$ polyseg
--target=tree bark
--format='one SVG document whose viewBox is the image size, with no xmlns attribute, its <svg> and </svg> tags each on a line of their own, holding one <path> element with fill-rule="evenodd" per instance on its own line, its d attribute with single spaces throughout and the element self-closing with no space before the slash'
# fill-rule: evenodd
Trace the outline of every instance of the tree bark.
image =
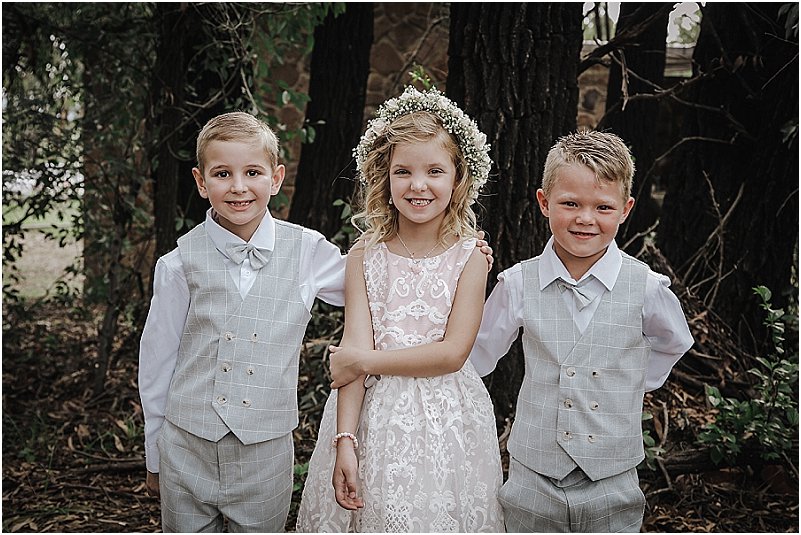
<svg viewBox="0 0 801 535">
<path fill-rule="evenodd" d="M 158 110 L 153 129 L 159 142 L 156 152 L 158 162 L 153 172 L 154 184 L 154 223 L 156 239 L 155 258 L 159 257 L 174 248 L 178 234 L 176 226 L 179 185 L 181 181 L 189 181 L 191 175 L 182 175 L 182 167 L 177 155 L 189 148 L 180 132 L 184 117 L 186 76 L 192 46 L 198 33 L 187 31 L 192 24 L 190 20 L 196 12 L 179 4 L 159 3 L 154 6 L 154 19 L 158 24 L 160 40 L 157 49 L 153 80 L 152 102 L 151 109 Z"/>
<path fill-rule="evenodd" d="M 495 266 L 490 277 L 490 290 L 498 272 L 540 253 L 549 236 L 547 221 L 540 213 L 535 197 L 547 153 L 557 137 L 575 130 L 578 98 L 577 72 L 582 41 L 581 4 L 539 3 L 452 3 L 447 86 L 449 96 L 477 121 L 492 147 L 493 170 L 479 202 L 483 207 L 478 210 L 480 224 L 488 233 L 495 257 Z M 523 373 L 522 353 L 517 343 L 491 376 L 489 387 L 501 414 L 513 407 Z"/>
<path fill-rule="evenodd" d="M 672 155 L 673 164 L 667 177 L 663 216 L 658 235 L 659 245 L 689 288 L 703 298 L 704 302 L 733 327 L 743 342 L 753 339 L 760 344 L 766 337 L 752 287 L 762 284 L 773 290 L 773 307 L 785 307 L 792 292 L 791 275 L 798 238 L 798 51 L 797 34 L 786 39 L 783 22 L 778 20 L 779 4 L 760 3 L 708 4 L 704 8 L 701 31 L 694 55 L 695 73 L 714 73 L 693 86 L 683 118 L 683 138 Z M 794 125 L 795 135 L 785 135 Z"/>
<path fill-rule="evenodd" d="M 341 209 L 332 205 L 338 198 L 349 202 L 354 189 L 355 163 L 351 150 L 357 145 L 362 128 L 370 53 L 373 37 L 373 3 L 349 3 L 344 13 L 337 16 L 329 13 L 323 23 L 314 32 L 314 46 L 311 59 L 309 91 L 310 100 L 307 106 L 306 120 L 316 131 L 314 142 L 303 145 L 295 181 L 295 188 L 289 217 L 290 221 L 318 230 L 331 239 L 341 227 Z"/>
<path fill-rule="evenodd" d="M 663 133 L 659 128 L 659 102 L 655 100 L 643 100 L 627 101 L 630 96 L 656 93 L 655 86 L 662 87 L 664 82 L 667 24 L 672 4 L 654 3 L 625 2 L 621 4 L 617 31 L 622 32 L 648 21 L 636 41 L 624 44 L 612 54 L 614 58 L 609 71 L 606 114 L 598 126 L 598 130 L 607 130 L 619 135 L 631 149 L 636 163 L 636 170 L 632 194 L 636 200 L 635 207 L 627 220 L 620 228 L 617 241 L 621 246 L 653 225 L 658 217 L 659 207 L 650 192 L 654 177 L 649 171 L 654 161 L 661 153 Z M 643 238 L 633 240 L 627 251 L 634 255 L 642 248 Z"/>
</svg>

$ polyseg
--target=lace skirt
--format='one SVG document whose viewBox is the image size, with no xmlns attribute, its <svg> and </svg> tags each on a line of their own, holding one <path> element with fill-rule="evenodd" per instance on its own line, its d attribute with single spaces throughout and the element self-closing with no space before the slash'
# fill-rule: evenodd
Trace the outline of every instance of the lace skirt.
<svg viewBox="0 0 801 535">
<path fill-rule="evenodd" d="M 365 507 L 355 512 L 344 510 L 336 503 L 331 482 L 335 457 L 331 442 L 336 430 L 336 391 L 332 392 L 325 407 L 316 447 L 311 458 L 297 521 L 298 532 L 504 532 L 502 510 L 496 498 L 503 480 L 492 403 L 482 381 L 468 361 L 460 372 L 431 378 L 416 378 L 385 376 L 366 392 L 358 436 L 360 445 L 357 453 Z"/>
</svg>

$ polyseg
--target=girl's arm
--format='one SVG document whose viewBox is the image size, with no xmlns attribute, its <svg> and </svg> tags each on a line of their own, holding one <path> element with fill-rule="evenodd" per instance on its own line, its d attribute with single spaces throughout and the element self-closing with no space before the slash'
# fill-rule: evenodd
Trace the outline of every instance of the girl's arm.
<svg viewBox="0 0 801 535">
<path fill-rule="evenodd" d="M 331 371 L 333 379 L 332 387 L 336 388 L 350 382 L 363 375 L 387 375 L 429 377 L 450 373 L 460 370 L 468 356 L 475 340 L 481 321 L 485 292 L 487 272 L 486 256 L 476 249 L 470 257 L 460 277 L 443 341 L 391 351 L 377 351 L 342 343 L 340 347 L 331 346 Z"/>
<path fill-rule="evenodd" d="M 357 243 L 348 254 L 345 278 L 345 323 L 342 344 L 363 350 L 372 350 L 374 346 L 372 326 L 363 268 L 364 249 L 362 243 Z M 337 503 L 345 509 L 354 510 L 363 506 L 363 500 L 359 497 L 360 485 L 358 477 L 358 463 L 352 438 L 342 437 L 337 442 L 336 462 L 332 478 Z M 337 404 L 337 433 L 347 433 L 356 434 L 365 390 L 362 376 L 339 389 Z"/>
</svg>

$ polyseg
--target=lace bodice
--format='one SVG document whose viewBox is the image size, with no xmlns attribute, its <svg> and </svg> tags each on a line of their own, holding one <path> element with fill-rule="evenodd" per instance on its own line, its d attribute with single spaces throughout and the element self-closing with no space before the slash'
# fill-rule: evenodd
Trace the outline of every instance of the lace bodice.
<svg viewBox="0 0 801 535">
<path fill-rule="evenodd" d="M 443 339 L 452 305 L 457 282 L 466 263 L 475 248 L 475 239 L 469 239 L 455 244 L 439 255 L 417 260 L 391 253 L 383 242 L 365 251 L 364 270 L 376 349 L 387 350 L 435 342 Z"/>
</svg>

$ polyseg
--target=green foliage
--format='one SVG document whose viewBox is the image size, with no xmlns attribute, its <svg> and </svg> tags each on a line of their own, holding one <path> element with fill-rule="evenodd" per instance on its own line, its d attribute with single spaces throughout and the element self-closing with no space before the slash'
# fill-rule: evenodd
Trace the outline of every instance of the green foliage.
<svg viewBox="0 0 801 535">
<path fill-rule="evenodd" d="M 425 90 L 431 89 L 435 84 L 429 72 L 422 65 L 415 63 L 411 71 L 408 73 L 410 77 L 412 86 L 419 84 Z"/>
<path fill-rule="evenodd" d="M 759 366 L 750 369 L 749 373 L 754 377 L 753 394 L 749 399 L 741 400 L 723 396 L 717 387 L 705 386 L 706 395 L 715 415 L 714 421 L 706 425 L 697 438 L 698 443 L 709 446 L 712 460 L 716 465 L 727 459 L 734 459 L 747 448 L 757 450 L 761 460 L 770 461 L 779 459 L 791 449 L 798 435 L 798 348 L 786 343 L 787 328 L 794 329 L 796 340 L 798 330 L 797 317 L 785 314 L 784 310 L 771 308 L 771 291 L 761 286 L 753 289 L 762 301 L 760 305 L 766 315 L 764 322 L 770 335 L 772 350 L 768 355 L 755 357 Z"/>
<path fill-rule="evenodd" d="M 314 4 L 222 3 L 164 5 L 122 2 L 110 9 L 108 4 L 14 3 L 3 7 L 4 64 L 3 209 L 15 217 L 3 222 L 4 302 L 21 302 L 15 263 L 22 252 L 25 224 L 57 216 L 71 219 L 48 233 L 61 246 L 68 240 L 82 240 L 86 271 L 84 293 L 65 283 L 57 286 L 55 299 L 62 301 L 79 298 L 105 306 L 98 328 L 99 347 L 96 368 L 96 388 L 100 391 L 120 319 L 136 324 L 147 301 L 143 277 L 149 270 L 148 244 L 153 234 L 152 183 L 162 157 L 171 157 L 184 162 L 193 158 L 195 125 L 213 110 L 242 109 L 261 116 L 274 125 L 283 142 L 297 134 L 310 141 L 314 136 L 313 124 L 294 132 L 264 110 L 265 101 L 304 108 L 309 97 L 292 89 L 277 69 L 283 64 L 293 66 L 311 51 L 314 28 L 330 13 L 343 13 L 346 4 Z M 172 16 L 191 30 L 190 49 L 164 51 L 165 20 Z M 164 65 L 174 55 L 187 58 L 180 68 L 187 73 L 179 91 L 162 85 Z M 181 205 L 177 220 L 160 223 L 159 229 L 173 227 L 183 231 L 196 224 Z M 59 211 L 65 204 L 81 207 L 68 215 Z M 75 274 L 84 267 L 76 265 L 70 268 Z M 169 142 L 169 151 L 161 150 Z"/>
<path fill-rule="evenodd" d="M 293 492 L 297 492 L 302 490 L 309 467 L 309 462 L 299 464 L 295 464 L 293 470 L 294 477 L 293 480 Z"/>
<path fill-rule="evenodd" d="M 26 228 L 56 221 L 67 230 L 52 231 L 49 236 L 61 244 L 72 232 L 77 239 L 83 225 L 80 212 L 65 213 L 61 208 L 80 202 L 83 178 L 81 171 L 82 157 L 80 142 L 81 130 L 78 121 L 83 109 L 80 85 L 82 66 L 73 56 L 69 38 L 51 28 L 54 20 L 62 20 L 64 8 L 47 4 L 31 7 L 29 3 L 4 6 L 3 125 L 3 264 L 4 280 L 3 295 L 5 303 L 16 303 L 19 299 L 15 261 L 23 251 L 23 239 Z M 35 22 L 35 30 L 23 36 L 15 35 L 23 21 Z M 6 60 L 9 56 L 13 61 L 9 64 Z"/>
<path fill-rule="evenodd" d="M 656 439 L 650 435 L 650 430 L 642 430 L 643 441 L 645 457 L 644 463 L 649 469 L 654 470 L 657 468 L 656 461 L 665 451 L 663 448 L 656 444 Z M 653 420 L 653 415 L 645 410 L 642 414 L 641 419 L 644 422 Z"/>
<path fill-rule="evenodd" d="M 340 199 L 336 199 L 332 204 L 338 207 L 343 207 L 340 215 L 341 227 L 331 239 L 332 243 L 338 245 L 343 251 L 347 251 L 357 238 L 358 232 L 352 223 L 351 218 L 353 214 L 351 205 L 347 201 Z"/>
<path fill-rule="evenodd" d="M 613 20 L 610 14 L 610 7 L 608 2 L 585 2 L 583 10 L 584 18 L 582 23 L 584 39 L 586 41 L 608 41 L 615 33 L 617 17 Z"/>
<path fill-rule="evenodd" d="M 694 45 L 697 41 L 700 33 L 701 21 L 701 11 L 697 4 L 693 2 L 683 2 L 676 5 L 672 12 L 669 15 L 667 41 L 670 44 L 685 45 Z"/>
<path fill-rule="evenodd" d="M 247 89 L 250 97 L 249 107 L 257 112 L 273 127 L 280 139 L 281 159 L 288 159 L 287 149 L 289 141 L 299 137 L 303 143 L 313 143 L 316 133 L 314 125 L 307 122 L 296 127 L 284 123 L 262 108 L 262 102 L 271 102 L 281 106 L 291 105 L 303 112 L 310 98 L 307 94 L 293 89 L 277 72 L 285 65 L 291 65 L 294 60 L 300 61 L 312 51 L 314 30 L 330 12 L 335 17 L 345 11 L 346 3 L 298 3 L 294 4 L 255 4 L 253 8 L 254 30 L 248 37 L 248 55 L 252 57 L 255 74 L 253 81 L 253 90 Z"/>
</svg>

